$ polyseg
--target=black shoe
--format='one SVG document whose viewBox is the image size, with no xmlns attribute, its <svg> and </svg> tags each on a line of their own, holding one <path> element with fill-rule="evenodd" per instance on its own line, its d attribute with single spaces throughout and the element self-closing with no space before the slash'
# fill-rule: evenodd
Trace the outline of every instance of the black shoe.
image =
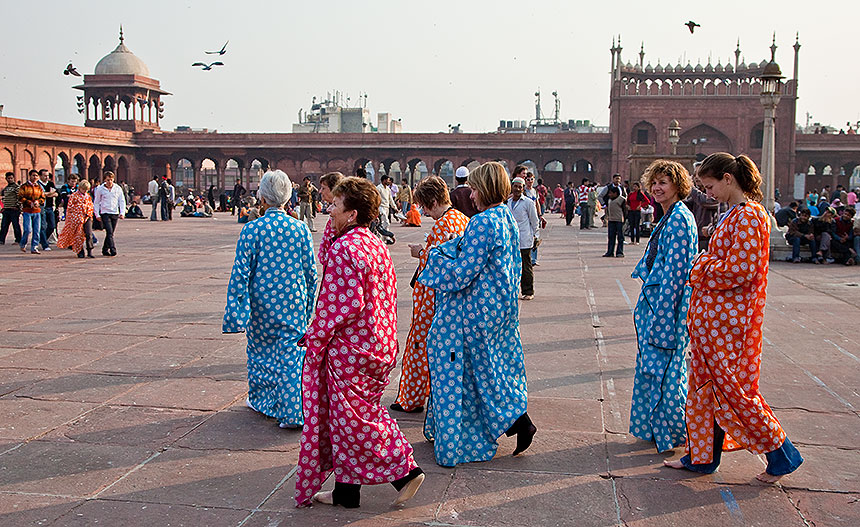
<svg viewBox="0 0 860 527">
<path fill-rule="evenodd" d="M 109 252 L 110 252 L 110 257 L 111 255 L 113 257 L 117 255 L 116 249 L 115 248 L 111 248 Z"/>
<path fill-rule="evenodd" d="M 77 257 L 80 258 L 85 258 L 84 250 L 83 249 L 77 253 Z"/>
<path fill-rule="evenodd" d="M 607 254 L 603 254 L 602 257 L 613 257 L 613 255 L 609 253 L 605 253 Z"/>
<path fill-rule="evenodd" d="M 424 411 L 424 406 L 419 406 L 411 410 L 407 410 L 403 408 L 400 404 L 395 402 L 390 405 L 389 408 L 395 411 L 406 413 L 419 413 Z"/>
<path fill-rule="evenodd" d="M 533 438 L 536 433 L 537 429 L 526 412 L 516 420 L 514 424 L 505 432 L 506 436 L 510 437 L 517 434 L 517 446 L 512 455 L 516 456 L 526 450 L 531 445 Z"/>
</svg>

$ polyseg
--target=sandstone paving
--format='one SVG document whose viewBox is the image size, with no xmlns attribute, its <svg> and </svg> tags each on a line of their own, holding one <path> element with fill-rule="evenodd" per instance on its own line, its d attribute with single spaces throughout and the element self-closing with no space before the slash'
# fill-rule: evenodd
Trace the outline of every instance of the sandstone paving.
<svg viewBox="0 0 860 527">
<path fill-rule="evenodd" d="M 582 231 L 551 217 L 536 269 L 536 299 L 521 303 L 521 330 L 529 379 L 530 413 L 540 431 L 526 454 L 512 458 L 515 440 L 502 436 L 495 459 L 448 469 L 434 464 L 432 445 L 423 438 L 423 414 L 395 415 L 428 478 L 418 495 L 403 508 L 389 505 L 396 493 L 390 485 L 364 487 L 358 511 L 322 506 L 295 510 L 292 496 L 300 435 L 245 407 L 245 336 L 220 334 L 225 291 L 240 225 L 230 215 L 218 214 L 211 222 L 178 218 L 174 222 L 122 221 L 117 232 L 118 257 L 79 260 L 65 250 L 29 256 L 9 247 L 0 248 L 0 436 L 0 525 L 201 525 L 212 526 L 341 525 L 368 526 L 421 525 L 473 527 L 547 525 L 860 525 L 860 392 L 860 349 L 849 321 L 859 319 L 860 299 L 856 268 L 771 263 L 761 389 L 806 460 L 802 468 L 772 487 L 753 480 L 764 468 L 763 457 L 742 451 L 725 454 L 719 472 L 704 477 L 664 468 L 661 462 L 681 456 L 681 447 L 663 454 L 627 433 L 636 348 L 631 312 L 640 289 L 630 272 L 646 246 L 625 246 L 626 259 L 604 258 L 606 230 Z M 402 346 L 409 328 L 412 295 L 408 283 L 417 262 L 408 256 L 408 243 L 421 243 L 427 226 L 417 229 L 394 227 L 399 243 L 390 247 L 398 278 L 398 334 Z M 398 367 L 382 400 L 387 404 L 397 396 Z M 46 282 L 29 279 L 34 274 L 53 277 Z"/>
</svg>

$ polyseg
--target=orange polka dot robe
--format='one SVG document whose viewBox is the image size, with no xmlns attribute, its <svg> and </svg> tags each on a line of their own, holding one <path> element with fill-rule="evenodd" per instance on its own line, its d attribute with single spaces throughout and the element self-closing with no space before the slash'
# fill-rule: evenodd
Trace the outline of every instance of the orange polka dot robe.
<svg viewBox="0 0 860 527">
<path fill-rule="evenodd" d="M 430 386 L 426 342 L 428 332 L 434 315 L 435 301 L 434 290 L 416 281 L 413 291 L 413 301 L 412 322 L 403 353 L 402 368 L 398 394 L 396 401 L 405 410 L 410 411 L 425 405 L 430 392 Z M 448 240 L 450 235 L 461 236 L 464 232 L 470 217 L 451 207 L 433 226 L 428 235 L 426 245 L 419 260 L 418 271 L 423 270 L 426 265 L 430 249 Z"/>
<path fill-rule="evenodd" d="M 689 372 L 689 387 L 686 405 L 687 446 L 693 465 L 713 462 L 714 420 L 726 433 L 722 450 L 727 451 L 747 449 L 758 455 L 779 449 L 786 437 L 779 422 L 759 391 L 763 316 L 765 307 L 769 249 L 770 222 L 764 207 L 755 201 L 736 206 L 727 213 L 711 237 L 708 248 L 693 265 L 689 281 L 692 288 L 688 318 L 691 341 L 691 362 Z"/>
<path fill-rule="evenodd" d="M 57 247 L 62 248 L 71 248 L 76 253 L 80 252 L 83 248 L 85 243 L 84 223 L 92 217 L 94 209 L 89 194 L 76 191 L 70 195 L 66 211 L 66 218 L 62 232 L 58 235 Z"/>
</svg>

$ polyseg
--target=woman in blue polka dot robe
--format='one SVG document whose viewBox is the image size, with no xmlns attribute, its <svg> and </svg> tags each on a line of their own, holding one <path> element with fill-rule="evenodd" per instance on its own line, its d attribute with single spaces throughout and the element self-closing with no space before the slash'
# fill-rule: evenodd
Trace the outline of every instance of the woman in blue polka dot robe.
<svg viewBox="0 0 860 527">
<path fill-rule="evenodd" d="M 517 436 L 515 455 L 529 447 L 536 430 L 527 413 L 527 393 L 523 351 L 520 338 L 518 300 L 522 264 L 516 222 L 504 202 L 510 192 L 509 178 L 502 164 L 491 162 L 480 166 L 469 175 L 468 182 L 472 189 L 472 198 L 481 212 L 471 218 L 463 235 L 432 249 L 418 281 L 435 290 L 436 309 L 426 343 L 431 382 L 431 395 L 424 427 L 425 436 L 433 442 L 437 464 L 450 467 L 462 463 L 493 459 L 497 448 L 497 438 L 504 434 Z"/>
<path fill-rule="evenodd" d="M 242 229 L 237 245 L 236 254 L 228 287 L 227 302 L 222 329 L 225 334 L 246 331 L 249 394 L 246 404 L 254 410 L 278 420 L 282 428 L 297 428 L 303 424 L 301 383 L 304 349 L 298 346 L 298 341 L 304 336 L 313 311 L 317 275 L 314 258 L 312 236 L 307 226 L 285 213 L 284 206 L 293 191 L 288 175 L 279 170 L 265 173 L 260 183 L 260 195 L 267 209 L 263 216 L 248 223 Z"/>
<path fill-rule="evenodd" d="M 630 433 L 640 439 L 654 442 L 659 453 L 685 444 L 686 434 L 684 410 L 687 392 L 687 368 L 685 353 L 689 340 L 686 320 L 691 289 L 687 283 L 698 245 L 697 229 L 694 216 L 682 200 L 690 193 L 692 182 L 687 170 L 677 162 L 658 160 L 649 166 L 642 178 L 643 184 L 666 212 L 652 233 L 645 253 L 631 275 L 644 281 L 634 314 L 639 350 L 636 361 L 630 422 Z"/>
</svg>

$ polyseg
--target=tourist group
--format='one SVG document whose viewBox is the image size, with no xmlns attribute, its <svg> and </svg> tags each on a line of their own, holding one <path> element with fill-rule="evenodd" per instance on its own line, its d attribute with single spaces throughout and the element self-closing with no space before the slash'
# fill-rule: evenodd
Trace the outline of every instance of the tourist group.
<svg viewBox="0 0 860 527">
<path fill-rule="evenodd" d="M 411 202 L 435 221 L 423 245 L 411 245 L 410 252 L 418 261 L 412 280 L 412 321 L 402 354 L 402 371 L 396 400 L 388 407 L 381 401 L 398 356 L 396 275 L 383 235 L 372 225 L 389 212 L 381 191 L 365 178 L 329 173 L 321 177 L 319 193 L 332 207 L 316 256 L 310 226 L 287 213 L 294 188 L 287 174 L 277 170 L 264 173 L 257 191 L 263 213 L 242 227 L 227 291 L 224 333 L 246 332 L 249 393 L 246 406 L 277 420 L 282 428 L 302 430 L 295 482 L 297 507 L 315 502 L 358 508 L 361 485 L 390 483 L 397 493 L 393 504 L 402 504 L 415 495 L 426 476 L 413 457 L 413 449 L 390 412 L 425 412 L 424 435 L 432 443 L 436 462 L 445 467 L 494 459 L 500 435 L 516 436 L 515 457 L 529 448 L 538 429 L 529 417 L 525 366 L 519 326 L 519 301 L 534 294 L 521 289 L 527 263 L 531 263 L 546 202 L 522 197 L 532 175 L 525 169 L 509 175 L 502 164 L 489 162 L 472 169 L 457 169 L 457 188 L 450 192 L 444 180 L 432 175 L 421 180 L 411 192 Z M 770 223 L 760 200 L 760 174 L 748 157 L 721 153 L 708 156 L 697 170 L 704 193 L 727 206 L 710 236 L 707 250 L 700 251 L 695 217 L 681 201 L 690 194 L 693 180 L 680 163 L 659 160 L 647 169 L 641 182 L 664 212 L 651 233 L 645 253 L 632 274 L 644 282 L 634 317 L 638 342 L 630 431 L 635 436 L 655 443 L 658 452 L 684 446 L 687 455 L 667 466 L 706 474 L 717 470 L 722 452 L 743 448 L 767 456 L 768 468 L 757 478 L 770 483 L 795 470 L 803 461 L 758 390 Z M 334 490 L 322 491 L 323 483 L 334 474 Z"/>
</svg>

